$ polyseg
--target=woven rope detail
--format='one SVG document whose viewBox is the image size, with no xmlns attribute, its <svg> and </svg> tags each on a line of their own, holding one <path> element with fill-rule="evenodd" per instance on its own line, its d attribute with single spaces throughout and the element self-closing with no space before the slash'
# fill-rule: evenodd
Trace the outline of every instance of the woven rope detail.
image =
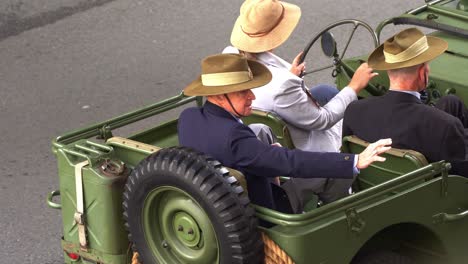
<svg viewBox="0 0 468 264">
<path fill-rule="evenodd" d="M 135 251 L 133 255 L 131 264 L 141 264 L 138 259 L 139 254 Z"/>
<path fill-rule="evenodd" d="M 294 262 L 274 241 L 269 238 L 266 234 L 262 233 L 262 237 L 265 247 L 264 245 L 265 259 L 265 264 L 294 264 Z"/>
</svg>

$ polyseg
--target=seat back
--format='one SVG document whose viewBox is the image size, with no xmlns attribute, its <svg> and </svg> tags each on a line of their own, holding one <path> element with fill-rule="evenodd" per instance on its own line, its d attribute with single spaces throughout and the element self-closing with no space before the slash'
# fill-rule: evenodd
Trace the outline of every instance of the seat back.
<svg viewBox="0 0 468 264">
<path fill-rule="evenodd" d="M 355 186 L 359 191 L 379 184 L 418 169 L 427 165 L 428 163 L 424 155 L 416 151 L 403 149 L 393 148 L 380 156 L 386 157 L 386 162 L 375 162 L 365 169 L 361 170 L 358 177 L 355 182 Z M 357 154 L 363 151 L 369 144 L 369 143 L 354 136 L 348 136 L 343 138 L 343 143 L 341 151 L 347 153 L 353 153 Z"/>
<path fill-rule="evenodd" d="M 270 127 L 281 145 L 290 149 L 294 149 L 295 147 L 293 142 L 288 128 L 285 122 L 277 115 L 275 113 L 257 109 L 253 109 L 251 115 L 242 118 L 242 121 L 247 125 L 255 123 L 261 123 L 266 125 Z"/>
</svg>

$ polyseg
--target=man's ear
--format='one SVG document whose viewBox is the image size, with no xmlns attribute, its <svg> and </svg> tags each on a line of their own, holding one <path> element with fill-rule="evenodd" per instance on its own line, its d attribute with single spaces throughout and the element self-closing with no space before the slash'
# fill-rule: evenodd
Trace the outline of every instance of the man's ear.
<svg viewBox="0 0 468 264">
<path fill-rule="evenodd" d="M 426 65 L 426 63 L 423 63 L 421 67 L 419 67 L 418 72 L 418 77 L 421 84 L 423 84 L 424 88 L 423 86 L 422 89 L 426 89 L 428 80 L 427 78 L 428 73 Z"/>
<path fill-rule="evenodd" d="M 420 81 L 424 81 L 425 73 L 425 64 L 421 64 L 418 68 L 417 72 L 418 80 Z"/>
</svg>

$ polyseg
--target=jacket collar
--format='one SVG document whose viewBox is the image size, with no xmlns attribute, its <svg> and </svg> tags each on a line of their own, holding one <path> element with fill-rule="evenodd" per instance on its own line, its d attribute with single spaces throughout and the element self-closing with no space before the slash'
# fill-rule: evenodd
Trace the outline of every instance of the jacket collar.
<svg viewBox="0 0 468 264">
<path fill-rule="evenodd" d="M 408 93 L 391 90 L 390 90 L 384 95 L 386 98 L 397 99 L 403 102 L 409 102 L 418 103 L 422 104 L 421 100 L 416 97 L 415 95 Z"/>
</svg>

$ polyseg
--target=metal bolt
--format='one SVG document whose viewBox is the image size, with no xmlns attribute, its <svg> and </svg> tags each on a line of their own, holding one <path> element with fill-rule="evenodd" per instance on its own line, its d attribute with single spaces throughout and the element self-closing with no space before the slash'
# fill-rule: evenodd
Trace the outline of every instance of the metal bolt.
<svg viewBox="0 0 468 264">
<path fill-rule="evenodd" d="M 437 19 L 438 17 L 438 15 L 431 13 L 427 15 L 427 19 L 430 20 Z"/>
<path fill-rule="evenodd" d="M 162 243 L 163 248 L 168 248 L 169 247 L 168 243 L 164 240 Z"/>
<path fill-rule="evenodd" d="M 193 235 L 194 233 L 194 231 L 191 227 L 188 231 L 189 236 L 190 235 Z"/>
<path fill-rule="evenodd" d="M 179 225 L 178 227 L 178 231 L 182 232 L 184 229 L 182 225 Z"/>
</svg>

